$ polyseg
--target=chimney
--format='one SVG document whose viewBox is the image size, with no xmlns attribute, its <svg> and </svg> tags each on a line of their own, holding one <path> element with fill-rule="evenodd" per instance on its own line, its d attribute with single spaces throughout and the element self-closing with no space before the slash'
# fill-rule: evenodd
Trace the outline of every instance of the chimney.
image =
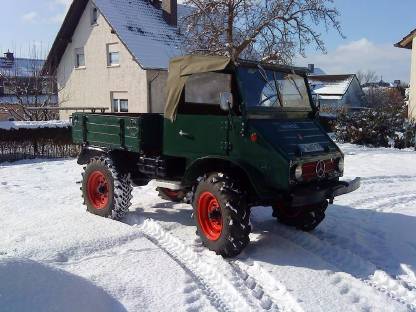
<svg viewBox="0 0 416 312">
<path fill-rule="evenodd" d="M 177 15 L 177 0 L 162 0 L 162 5 L 163 17 L 168 24 L 176 28 L 178 20 Z"/>
<path fill-rule="evenodd" d="M 160 0 L 150 0 L 150 2 L 155 8 L 160 9 L 161 9 L 161 5 Z"/>
<path fill-rule="evenodd" d="M 309 73 L 313 74 L 315 70 L 315 65 L 313 64 L 308 64 L 308 67 Z"/>
<path fill-rule="evenodd" d="M 14 53 L 9 51 L 5 53 L 4 54 L 7 62 L 8 61 L 13 62 L 14 60 Z"/>
</svg>

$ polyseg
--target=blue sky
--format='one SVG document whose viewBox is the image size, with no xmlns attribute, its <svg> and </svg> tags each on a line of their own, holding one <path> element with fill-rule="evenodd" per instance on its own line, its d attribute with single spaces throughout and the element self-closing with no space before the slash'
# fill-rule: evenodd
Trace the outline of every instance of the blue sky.
<svg viewBox="0 0 416 312">
<path fill-rule="evenodd" d="M 402 79 L 408 82 L 410 69 L 410 52 L 405 50 L 394 48 L 394 44 L 416 27 L 416 20 L 413 15 L 416 10 L 416 0 L 334 0 L 335 5 L 340 11 L 343 30 L 346 39 L 341 38 L 334 30 L 323 34 L 329 54 L 323 55 L 310 48 L 306 59 L 299 57 L 295 61 L 297 65 L 304 65 L 312 62 L 329 73 L 353 73 L 359 70 L 374 70 L 386 80 Z M 67 8 L 71 0 L 14 0 L 1 3 L 0 20 L 0 51 L 13 50 L 19 55 L 28 53 L 29 46 L 35 44 L 42 47 L 44 55 L 53 41 Z"/>
</svg>

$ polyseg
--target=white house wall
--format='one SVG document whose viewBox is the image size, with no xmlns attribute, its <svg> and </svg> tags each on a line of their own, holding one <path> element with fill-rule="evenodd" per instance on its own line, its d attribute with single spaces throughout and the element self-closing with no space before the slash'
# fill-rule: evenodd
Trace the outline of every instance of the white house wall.
<svg viewBox="0 0 416 312">
<path fill-rule="evenodd" d="M 103 107 L 111 111 L 112 94 L 122 94 L 129 102 L 129 112 L 138 113 L 149 112 L 147 96 L 147 75 L 145 70 L 141 69 L 128 50 L 120 41 L 101 14 L 98 18 L 97 25 L 91 26 L 91 16 L 92 4 L 90 0 L 73 35 L 71 44 L 69 43 L 57 69 L 59 100 L 62 107 Z M 118 43 L 120 59 L 120 66 L 108 67 L 107 44 Z M 85 68 L 75 68 L 75 50 L 79 48 L 84 48 L 85 58 Z M 61 119 L 67 119 L 73 111 L 61 111 Z"/>
<path fill-rule="evenodd" d="M 409 103 L 409 117 L 415 119 L 416 119 L 416 36 L 415 38 L 413 38 L 412 52 L 411 71 L 410 86 Z"/>
<path fill-rule="evenodd" d="M 351 82 L 351 83 L 346 93 L 343 98 L 343 105 L 347 107 L 354 107 L 352 108 L 363 107 L 365 104 L 364 95 L 361 87 L 359 82 L 357 78 L 354 78 Z"/>
</svg>

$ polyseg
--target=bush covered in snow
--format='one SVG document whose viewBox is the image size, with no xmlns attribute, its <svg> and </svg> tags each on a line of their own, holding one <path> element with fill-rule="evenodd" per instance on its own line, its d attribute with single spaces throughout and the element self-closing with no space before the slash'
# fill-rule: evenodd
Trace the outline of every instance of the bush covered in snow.
<svg viewBox="0 0 416 312">
<path fill-rule="evenodd" d="M 10 122 L 0 122 L 0 162 L 5 161 L 13 161 L 30 158 L 50 158 L 73 157 L 78 155 L 80 147 L 72 142 L 71 127 L 69 123 L 60 121 L 28 122 Z"/>
<path fill-rule="evenodd" d="M 341 112 L 338 116 L 337 120 L 334 125 L 334 130 L 337 140 L 350 143 L 375 147 L 385 147 L 406 148 L 415 146 L 415 141 L 416 125 L 407 120 L 407 105 L 387 105 L 357 112 Z"/>
</svg>

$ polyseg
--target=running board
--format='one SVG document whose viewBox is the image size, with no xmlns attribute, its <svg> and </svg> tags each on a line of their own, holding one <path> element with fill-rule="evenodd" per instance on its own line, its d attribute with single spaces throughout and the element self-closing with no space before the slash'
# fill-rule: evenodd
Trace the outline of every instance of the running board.
<svg viewBox="0 0 416 312">
<path fill-rule="evenodd" d="M 174 191 L 178 191 L 183 189 L 181 182 L 182 181 L 177 181 L 159 180 L 153 180 L 156 187 L 164 188 L 169 189 Z"/>
</svg>

